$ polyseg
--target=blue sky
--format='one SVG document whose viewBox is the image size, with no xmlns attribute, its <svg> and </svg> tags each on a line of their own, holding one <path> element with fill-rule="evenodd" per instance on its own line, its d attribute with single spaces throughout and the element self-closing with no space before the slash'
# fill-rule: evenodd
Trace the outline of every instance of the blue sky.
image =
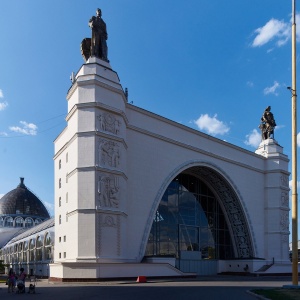
<svg viewBox="0 0 300 300">
<path fill-rule="evenodd" d="M 150 0 L 112 0 L 108 1 L 94 0 L 54 0 L 50 1 L 32 0 L 2 0 L 0 6 L 0 197 L 18 185 L 20 177 L 25 177 L 25 183 L 47 206 L 52 216 L 54 212 L 54 175 L 53 160 L 54 150 L 53 141 L 66 125 L 65 118 L 67 111 L 66 94 L 71 85 L 70 74 L 77 71 L 84 62 L 80 53 L 80 44 L 82 39 L 91 35 L 88 21 L 95 13 L 96 8 L 101 8 L 108 32 L 108 57 L 112 67 L 119 75 L 123 88 L 128 88 L 130 102 L 137 106 L 214 136 L 251 151 L 255 151 L 260 141 L 259 123 L 264 109 L 270 104 L 277 124 L 274 137 L 284 149 L 284 153 L 291 157 L 291 95 L 287 88 L 291 83 L 291 1 L 273 0 L 200 0 Z"/>
</svg>

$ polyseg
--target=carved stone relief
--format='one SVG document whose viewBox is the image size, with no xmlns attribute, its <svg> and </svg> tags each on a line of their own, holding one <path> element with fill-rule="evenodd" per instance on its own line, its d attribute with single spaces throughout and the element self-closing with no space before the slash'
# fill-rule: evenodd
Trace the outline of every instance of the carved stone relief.
<svg viewBox="0 0 300 300">
<path fill-rule="evenodd" d="M 281 193 L 281 205 L 285 207 L 288 207 L 289 205 L 289 196 L 288 192 L 285 192 L 285 191 Z"/>
<path fill-rule="evenodd" d="M 280 178 L 281 182 L 281 186 L 282 185 L 286 187 L 289 187 L 289 177 L 285 175 L 282 175 Z"/>
<path fill-rule="evenodd" d="M 120 131 L 121 122 L 114 116 L 112 114 L 106 113 L 101 113 L 97 118 L 99 121 L 100 126 L 100 130 L 112 133 L 116 135 L 119 135 Z"/>
<path fill-rule="evenodd" d="M 100 207 L 109 207 L 118 208 L 119 204 L 118 193 L 119 195 L 119 181 L 117 176 L 111 175 L 103 175 L 99 176 L 98 184 L 98 188 L 99 200 Z"/>
<path fill-rule="evenodd" d="M 286 211 L 281 211 L 280 222 L 280 228 L 282 231 L 286 231 L 289 230 L 289 213 Z"/>
<path fill-rule="evenodd" d="M 104 218 L 104 222 L 102 223 L 102 227 L 117 227 L 117 225 L 115 219 L 111 216 L 105 216 Z"/>
<path fill-rule="evenodd" d="M 105 250 L 105 243 L 107 243 L 107 241 L 103 239 L 105 235 L 105 230 L 112 230 L 111 233 L 115 232 L 116 236 L 116 238 L 113 242 L 115 246 L 115 254 L 118 256 L 122 255 L 121 254 L 121 225 L 120 216 L 118 215 L 104 214 L 100 213 L 102 214 L 97 214 L 97 232 L 96 239 L 97 255 L 98 257 L 102 255 Z"/>
<path fill-rule="evenodd" d="M 100 140 L 99 149 L 99 162 L 100 166 L 108 166 L 116 168 L 119 165 L 120 161 L 120 153 L 119 146 L 116 142 L 105 140 Z"/>
</svg>

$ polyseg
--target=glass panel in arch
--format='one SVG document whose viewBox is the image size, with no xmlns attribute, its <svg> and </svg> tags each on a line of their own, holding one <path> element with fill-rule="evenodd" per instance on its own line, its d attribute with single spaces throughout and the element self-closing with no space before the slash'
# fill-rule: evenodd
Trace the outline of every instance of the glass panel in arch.
<svg viewBox="0 0 300 300">
<path fill-rule="evenodd" d="M 180 251 L 198 251 L 200 250 L 199 243 L 199 228 L 197 227 L 192 226 L 180 225 L 179 237 Z"/>
<path fill-rule="evenodd" d="M 15 227 L 23 227 L 23 218 L 19 217 L 15 219 Z"/>
<path fill-rule="evenodd" d="M 38 248 L 43 246 L 43 243 L 41 238 L 40 235 L 37 239 L 36 243 L 36 247 Z"/>
<path fill-rule="evenodd" d="M 29 261 L 34 261 L 34 252 L 35 244 L 33 239 L 31 239 L 29 245 Z"/>
<path fill-rule="evenodd" d="M 28 217 L 25 221 L 25 226 L 26 228 L 31 227 L 34 225 L 33 219 L 29 218 Z"/>
<path fill-rule="evenodd" d="M 197 251 L 202 253 L 202 258 L 206 259 L 225 258 L 234 258 L 233 254 L 234 252 L 226 220 L 219 204 L 213 193 L 206 185 L 203 181 L 196 177 L 188 174 L 179 174 L 170 184 L 163 196 L 156 213 L 152 226 L 145 255 L 152 255 L 156 256 L 163 255 L 174 255 L 179 258 L 179 251 Z"/>
<path fill-rule="evenodd" d="M 5 220 L 4 226 L 7 227 L 13 227 L 13 218 L 11 217 L 7 217 Z"/>
<path fill-rule="evenodd" d="M 41 223 L 42 222 L 41 219 L 37 218 L 34 223 L 36 224 L 34 225 L 37 225 Z"/>
<path fill-rule="evenodd" d="M 51 245 L 51 240 L 52 242 L 50 234 L 48 233 L 47 232 L 45 239 L 45 244 L 46 246 Z"/>
<path fill-rule="evenodd" d="M 28 250 L 28 242 L 24 242 L 23 249 L 23 261 L 26 262 L 27 262 L 28 256 L 27 254 Z"/>
</svg>

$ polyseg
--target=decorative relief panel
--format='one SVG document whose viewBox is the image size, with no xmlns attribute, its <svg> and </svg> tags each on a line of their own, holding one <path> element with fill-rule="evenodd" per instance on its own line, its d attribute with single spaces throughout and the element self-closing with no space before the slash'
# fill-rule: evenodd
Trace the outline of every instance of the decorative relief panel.
<svg viewBox="0 0 300 300">
<path fill-rule="evenodd" d="M 103 207 L 109 207 L 118 208 L 119 204 L 118 196 L 119 192 L 119 181 L 117 176 L 111 175 L 101 175 L 100 177 L 99 175 L 98 186 L 98 190 L 100 206 Z"/>
<path fill-rule="evenodd" d="M 289 187 L 289 177 L 285 175 L 283 175 L 280 177 L 281 183 L 281 185 L 287 187 Z"/>
<path fill-rule="evenodd" d="M 105 245 L 107 244 L 107 240 L 103 240 L 105 239 L 105 231 L 107 230 L 111 231 L 112 229 L 111 234 L 116 234 L 116 240 L 111 239 L 111 241 L 115 246 L 114 250 L 116 255 L 119 256 L 121 255 L 121 227 L 120 216 L 118 215 L 104 214 L 100 213 L 102 214 L 97 214 L 97 231 L 96 238 L 97 256 L 99 257 L 105 253 L 102 253 L 107 251 L 107 248 L 105 251 Z"/>
<path fill-rule="evenodd" d="M 288 192 L 284 192 L 286 191 L 282 192 L 281 193 L 281 206 L 288 207 L 289 205 L 289 196 Z"/>
<path fill-rule="evenodd" d="M 112 133 L 116 135 L 119 135 L 120 131 L 121 122 L 114 116 L 112 114 L 106 113 L 102 113 L 96 118 L 99 120 L 100 126 L 100 130 Z"/>
<path fill-rule="evenodd" d="M 109 215 L 108 215 L 104 217 L 104 220 L 102 224 L 102 227 L 112 227 L 116 228 L 117 227 L 117 223 L 114 217 Z"/>
<path fill-rule="evenodd" d="M 116 168 L 118 167 L 120 160 L 120 152 L 118 143 L 102 139 L 100 140 L 99 149 L 99 162 L 100 166 L 107 166 L 111 167 Z"/>
<path fill-rule="evenodd" d="M 283 231 L 288 231 L 289 229 L 289 213 L 286 211 L 281 211 L 280 222 L 280 229 Z"/>
</svg>

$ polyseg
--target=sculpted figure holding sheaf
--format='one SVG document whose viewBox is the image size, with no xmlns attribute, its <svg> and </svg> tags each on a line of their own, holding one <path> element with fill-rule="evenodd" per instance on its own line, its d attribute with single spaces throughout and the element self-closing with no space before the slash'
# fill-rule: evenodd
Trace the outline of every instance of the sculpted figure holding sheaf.
<svg viewBox="0 0 300 300">
<path fill-rule="evenodd" d="M 92 30 L 91 49 L 91 56 L 95 56 L 106 61 L 108 61 L 107 56 L 107 45 L 106 41 L 108 37 L 106 29 L 106 25 L 102 18 L 102 13 L 99 7 L 96 11 L 96 16 L 93 16 L 89 21 L 89 26 Z"/>
<path fill-rule="evenodd" d="M 84 38 L 81 43 L 81 53 L 85 61 L 94 56 L 107 62 L 109 62 L 108 57 L 108 53 L 107 40 L 108 36 L 106 28 L 106 23 L 103 21 L 101 9 L 98 8 L 96 11 L 96 16 L 94 16 L 90 19 L 88 24 L 92 31 L 92 38 Z"/>
</svg>

